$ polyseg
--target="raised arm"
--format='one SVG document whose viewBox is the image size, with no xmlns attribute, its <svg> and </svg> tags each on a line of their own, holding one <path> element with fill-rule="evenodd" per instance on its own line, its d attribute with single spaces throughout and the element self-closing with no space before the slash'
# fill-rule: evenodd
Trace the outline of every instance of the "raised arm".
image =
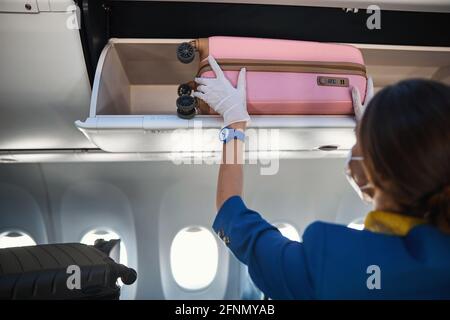
<svg viewBox="0 0 450 320">
<path fill-rule="evenodd" d="M 227 199 L 235 195 L 242 196 L 243 188 L 243 156 L 245 148 L 244 144 L 241 140 L 235 139 L 223 145 L 222 162 L 219 171 L 217 187 L 216 204 L 217 210 L 219 210 Z M 238 122 L 230 125 L 229 127 L 233 129 L 240 130 L 244 132 L 246 127 L 246 122 Z"/>
<path fill-rule="evenodd" d="M 246 99 L 246 70 L 241 68 L 236 87 L 231 84 L 213 57 L 209 55 L 208 61 L 217 78 L 197 78 L 196 81 L 199 85 L 196 92 L 194 92 L 194 96 L 203 100 L 217 112 L 223 116 L 224 122 L 224 126 L 244 133 L 246 127 L 246 123 L 250 120 L 247 110 Z M 216 204 L 218 210 L 225 201 L 232 196 L 237 195 L 241 196 L 243 189 L 243 180 L 244 142 L 239 139 L 232 139 L 224 143 L 223 147 L 222 162 L 220 166 L 217 189 Z"/>
</svg>

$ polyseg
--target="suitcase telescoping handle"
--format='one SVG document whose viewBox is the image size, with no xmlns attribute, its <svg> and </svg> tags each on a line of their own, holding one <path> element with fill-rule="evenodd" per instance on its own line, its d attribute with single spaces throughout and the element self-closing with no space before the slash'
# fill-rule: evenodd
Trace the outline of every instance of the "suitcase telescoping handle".
<svg viewBox="0 0 450 320">
<path fill-rule="evenodd" d="M 137 277 L 137 272 L 133 269 L 126 266 L 122 264 L 117 264 L 117 271 L 118 277 L 120 277 L 123 283 L 127 285 L 131 285 L 132 284 L 136 281 Z"/>
<path fill-rule="evenodd" d="M 93 247 L 110 257 L 113 261 L 118 261 L 119 255 L 120 245 L 121 239 L 114 239 L 107 241 L 103 239 L 97 239 L 95 242 Z M 137 273 L 135 270 L 124 265 L 116 262 L 115 264 L 115 268 L 117 276 L 121 278 L 122 282 L 127 285 L 133 284 L 137 278 Z"/>
</svg>

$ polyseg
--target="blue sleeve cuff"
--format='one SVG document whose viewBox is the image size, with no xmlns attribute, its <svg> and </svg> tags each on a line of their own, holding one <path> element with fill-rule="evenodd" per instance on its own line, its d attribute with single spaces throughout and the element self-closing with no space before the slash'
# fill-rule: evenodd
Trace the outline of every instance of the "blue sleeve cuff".
<svg viewBox="0 0 450 320">
<path fill-rule="evenodd" d="M 247 210 L 248 210 L 240 196 L 235 195 L 229 198 L 225 201 L 219 210 L 214 221 L 212 228 L 225 243 L 227 242 L 226 234 L 228 234 L 230 229 L 232 225 L 232 221 L 233 221 L 235 217 Z"/>
</svg>

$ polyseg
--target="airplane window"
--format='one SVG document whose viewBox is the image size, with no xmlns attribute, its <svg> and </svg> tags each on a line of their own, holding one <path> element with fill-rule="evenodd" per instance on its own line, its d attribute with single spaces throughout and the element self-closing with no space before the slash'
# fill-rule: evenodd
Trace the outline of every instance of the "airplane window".
<svg viewBox="0 0 450 320">
<path fill-rule="evenodd" d="M 364 228 L 364 223 L 365 217 L 361 217 L 361 218 L 356 219 L 350 223 L 349 222 L 348 227 L 354 229 L 359 230 L 363 230 Z"/>
<path fill-rule="evenodd" d="M 103 239 L 107 241 L 114 239 L 120 239 L 120 236 L 116 233 L 117 232 L 100 229 L 96 229 L 90 231 L 83 236 L 80 242 L 87 245 L 94 245 L 95 241 L 98 239 Z M 126 265 L 128 265 L 128 258 L 126 249 L 125 245 L 123 241 L 121 241 L 120 244 L 120 252 L 119 263 Z"/>
<path fill-rule="evenodd" d="M 172 242 L 170 252 L 170 262 L 172 274 L 177 284 L 185 289 L 192 290 L 198 290 L 203 289 L 210 285 L 216 276 L 218 265 L 218 248 L 216 240 L 212 233 L 208 230 L 202 227 L 194 226 L 183 229 L 177 233 Z"/>
<path fill-rule="evenodd" d="M 20 247 L 27 246 L 31 246 L 36 245 L 36 243 L 32 237 L 25 233 L 20 231 L 10 231 L 6 232 L 0 233 L 0 248 Z"/>
<path fill-rule="evenodd" d="M 300 242 L 300 236 L 298 232 L 295 227 L 287 223 L 274 223 L 275 227 L 277 227 L 282 234 L 282 235 L 291 240 L 294 241 Z"/>
</svg>

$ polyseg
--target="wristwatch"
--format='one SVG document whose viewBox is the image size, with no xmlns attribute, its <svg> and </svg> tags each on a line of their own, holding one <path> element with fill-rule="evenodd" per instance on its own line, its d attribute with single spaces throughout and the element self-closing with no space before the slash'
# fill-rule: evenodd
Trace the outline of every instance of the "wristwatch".
<svg viewBox="0 0 450 320">
<path fill-rule="evenodd" d="M 219 131 L 219 138 L 224 144 L 227 143 L 232 140 L 237 139 L 243 141 L 241 142 L 245 142 L 245 134 L 243 131 L 235 129 L 229 127 L 225 127 Z"/>
</svg>

